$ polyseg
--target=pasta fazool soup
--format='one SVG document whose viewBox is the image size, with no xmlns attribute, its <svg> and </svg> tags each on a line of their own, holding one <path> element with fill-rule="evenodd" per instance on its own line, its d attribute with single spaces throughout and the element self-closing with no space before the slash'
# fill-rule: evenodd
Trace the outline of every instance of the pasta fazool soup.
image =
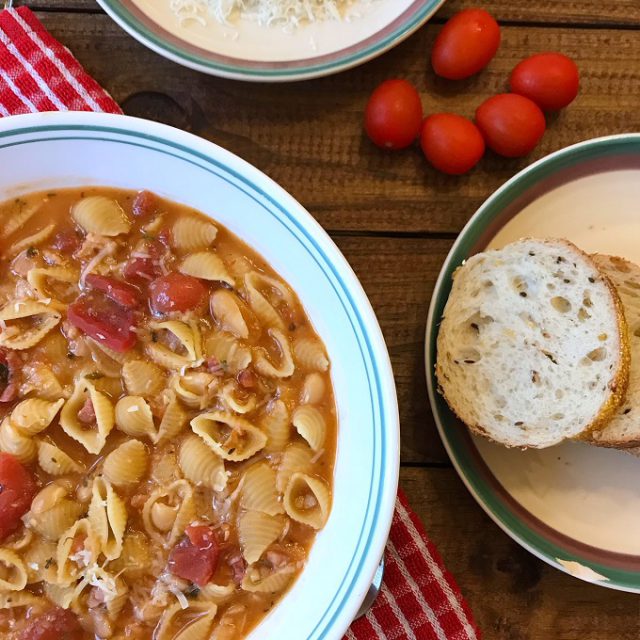
<svg viewBox="0 0 640 640">
<path fill-rule="evenodd" d="M 144 192 L 91 188 L 32 194 L 0 205 L 0 417 L 0 637 L 12 640 L 105 638 L 171 640 L 235 640 L 244 637 L 277 602 L 303 568 L 314 537 L 329 516 L 336 437 L 336 413 L 325 350 L 293 292 L 264 262 L 235 236 L 200 213 Z"/>
</svg>

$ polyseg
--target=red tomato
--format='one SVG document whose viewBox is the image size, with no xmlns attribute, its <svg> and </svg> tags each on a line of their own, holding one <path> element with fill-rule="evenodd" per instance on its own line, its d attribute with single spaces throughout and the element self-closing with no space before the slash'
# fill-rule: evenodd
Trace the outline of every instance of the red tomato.
<svg viewBox="0 0 640 640">
<path fill-rule="evenodd" d="M 528 98 L 515 94 L 499 94 L 488 99 L 477 108 L 475 116 L 476 123 L 480 130 L 488 147 L 500 155 L 512 158 L 527 155 L 537 144 L 542 137 L 546 127 L 544 115 L 538 106 Z"/>
<path fill-rule="evenodd" d="M 76 233 L 72 231 L 62 231 L 57 233 L 53 240 L 52 245 L 53 248 L 65 254 L 72 254 L 80 247 L 81 241 L 80 236 Z"/>
<path fill-rule="evenodd" d="M 477 127 L 468 119 L 456 114 L 443 113 L 430 116 L 425 119 L 421 135 L 421 143 L 422 149 L 428 161 L 437 169 L 447 174 L 458 175 L 465 173 L 477 164 L 485 152 L 485 144 L 481 134 Z"/>
<path fill-rule="evenodd" d="M 21 522 L 20 518 L 27 512 L 37 489 L 34 477 L 22 465 L 15 457 L 8 453 L 0 452 L 0 542 L 17 529 Z"/>
<path fill-rule="evenodd" d="M 152 310 L 157 313 L 167 313 L 175 311 L 185 312 L 194 308 L 203 302 L 208 292 L 206 286 L 196 278 L 176 272 L 172 272 L 155 280 L 150 284 L 149 292 Z"/>
<path fill-rule="evenodd" d="M 139 306 L 140 302 L 140 291 L 135 287 L 127 283 L 111 277 L 94 274 L 87 274 L 85 281 L 91 288 L 102 292 L 110 299 L 127 309 L 133 309 Z"/>
<path fill-rule="evenodd" d="M 83 636 L 83 631 L 75 614 L 70 611 L 56 607 L 36 617 L 31 621 L 29 626 L 19 635 L 19 640 L 82 640 Z"/>
<path fill-rule="evenodd" d="M 218 565 L 220 549 L 214 531 L 208 526 L 191 526 L 186 529 L 187 536 L 171 551 L 168 561 L 168 568 L 174 575 L 192 582 L 201 587 L 206 585 L 212 578 Z"/>
<path fill-rule="evenodd" d="M 191 525 L 186 528 L 185 533 L 193 545 L 201 549 L 207 549 L 217 546 L 217 540 L 214 529 L 207 525 Z"/>
<path fill-rule="evenodd" d="M 543 110 L 558 110 L 564 108 L 574 100 L 579 90 L 579 69 L 573 60 L 560 53 L 541 53 L 529 57 L 519 63 L 513 70 L 510 77 L 510 87 L 512 92 L 526 97 L 532 100 Z"/>
<path fill-rule="evenodd" d="M 365 129 L 368 136 L 375 144 L 381 147 L 394 150 L 404 148 L 412 144 L 419 134 L 423 115 L 421 100 L 416 88 L 406 80 L 392 79 L 384 82 L 375 89 L 368 101 L 365 112 Z"/>
<path fill-rule="evenodd" d="M 156 263 L 150 258 L 137 258 L 131 258 L 125 265 L 123 272 L 124 275 L 127 280 L 133 280 L 138 282 L 147 284 L 152 280 L 160 275 L 160 270 Z"/>
<path fill-rule="evenodd" d="M 455 14 L 444 26 L 438 35 L 433 46 L 431 58 L 432 65 L 436 74 L 447 79 L 458 80 L 466 78 L 479 72 L 487 65 L 497 52 L 500 42 L 500 29 L 498 24 L 489 13 L 481 9 L 467 9 Z"/>
<path fill-rule="evenodd" d="M 143 191 L 138 192 L 133 201 L 132 206 L 132 212 L 135 217 L 143 217 L 150 216 L 158 212 L 160 204 L 158 197 L 153 193 L 144 189 Z"/>
<path fill-rule="evenodd" d="M 104 296 L 94 293 L 89 293 L 81 296 L 67 308 L 67 316 L 70 323 L 98 342 L 117 352 L 126 352 L 134 346 L 137 340 L 137 335 L 132 329 L 135 323 L 135 319 L 131 310 L 126 309 Z"/>
</svg>

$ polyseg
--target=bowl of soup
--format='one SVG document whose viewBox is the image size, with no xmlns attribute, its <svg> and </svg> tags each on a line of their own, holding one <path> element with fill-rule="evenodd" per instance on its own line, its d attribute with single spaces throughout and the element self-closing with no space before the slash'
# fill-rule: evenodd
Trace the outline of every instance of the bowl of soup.
<svg viewBox="0 0 640 640">
<path fill-rule="evenodd" d="M 171 127 L 127 117 L 88 113 L 46 113 L 0 119 L 0 263 L 0 483 L 0 635 L 11 640 L 51 637 L 153 640 L 235 640 L 270 637 L 340 640 L 357 612 L 383 553 L 395 502 L 399 455 L 399 424 L 394 384 L 387 351 L 372 308 L 348 263 L 320 226 L 295 200 L 257 169 L 213 144 Z"/>
</svg>

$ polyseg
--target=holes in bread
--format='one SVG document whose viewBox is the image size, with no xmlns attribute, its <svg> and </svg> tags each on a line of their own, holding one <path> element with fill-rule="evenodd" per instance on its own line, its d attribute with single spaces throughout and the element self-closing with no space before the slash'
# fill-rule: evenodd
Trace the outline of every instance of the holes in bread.
<svg viewBox="0 0 640 640">
<path fill-rule="evenodd" d="M 465 348 L 460 351 L 455 361 L 458 365 L 461 362 L 465 364 L 475 364 L 481 360 L 482 356 L 480 352 L 476 349 L 470 348 Z"/>
<path fill-rule="evenodd" d="M 577 316 L 580 321 L 583 322 L 591 318 L 591 316 L 584 307 L 581 307 L 579 311 L 578 312 Z"/>
<path fill-rule="evenodd" d="M 550 360 L 553 364 L 557 365 L 558 363 L 556 358 L 554 354 L 548 351 L 543 349 L 542 351 L 541 349 L 542 354 Z"/>
<path fill-rule="evenodd" d="M 539 385 L 541 382 L 540 376 L 538 371 L 532 370 L 531 375 L 531 380 L 533 384 Z"/>
<path fill-rule="evenodd" d="M 501 414 L 494 414 L 493 417 L 497 422 L 501 422 L 505 420 L 505 417 Z"/>
<path fill-rule="evenodd" d="M 591 308 L 593 305 L 591 298 L 590 292 L 586 290 L 585 290 L 583 294 L 583 306 L 587 308 Z"/>
<path fill-rule="evenodd" d="M 494 322 L 494 318 L 488 315 L 484 315 L 478 311 L 469 317 L 466 322 L 466 330 L 467 338 L 473 339 L 480 335 L 482 328 Z"/>
<path fill-rule="evenodd" d="M 550 302 L 553 308 L 557 311 L 561 313 L 566 313 L 570 311 L 572 307 L 569 300 L 561 296 L 556 296 L 551 298 Z"/>
<path fill-rule="evenodd" d="M 556 413 L 551 416 L 553 420 L 560 421 L 558 420 L 562 420 L 565 418 L 565 414 L 561 413 Z"/>
<path fill-rule="evenodd" d="M 587 354 L 588 359 L 595 362 L 599 362 L 605 360 L 607 356 L 607 349 L 604 347 L 600 347 L 593 350 Z"/>
<path fill-rule="evenodd" d="M 603 333 L 598 336 L 598 339 L 603 342 L 607 340 L 608 336 L 606 333 Z"/>
<path fill-rule="evenodd" d="M 529 286 L 524 276 L 517 275 L 512 278 L 512 285 L 516 292 L 522 297 L 527 297 Z"/>
<path fill-rule="evenodd" d="M 623 415 L 628 415 L 631 411 L 632 410 L 631 407 L 624 408 Z"/>
</svg>

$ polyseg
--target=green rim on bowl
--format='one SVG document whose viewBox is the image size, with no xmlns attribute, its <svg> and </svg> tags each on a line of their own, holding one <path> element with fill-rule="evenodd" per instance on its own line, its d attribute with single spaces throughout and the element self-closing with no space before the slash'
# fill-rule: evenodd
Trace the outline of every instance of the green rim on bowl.
<svg viewBox="0 0 640 640">
<path fill-rule="evenodd" d="M 69 112 L 21 115 L 0 120 L 0 152 L 14 154 L 16 164 L 12 175 L 5 175 L 5 187 L 25 189 L 24 184 L 41 186 L 37 169 L 31 174 L 33 149 L 46 149 L 52 158 L 65 157 L 68 162 L 59 164 L 64 186 L 97 183 L 92 171 L 96 166 L 101 179 L 111 184 L 140 180 L 141 171 L 131 176 L 125 162 L 113 170 L 112 179 L 104 178 L 104 171 L 94 162 L 85 176 L 82 168 L 94 151 L 88 144 L 105 145 L 100 159 L 147 154 L 149 161 L 159 158 L 173 170 L 182 163 L 194 171 L 190 189 L 196 184 L 223 184 L 255 203 L 257 211 L 285 235 L 291 251 L 301 251 L 322 273 L 324 285 L 335 299 L 334 317 L 344 317 L 349 343 L 358 357 L 350 361 L 350 369 L 360 366 L 362 387 L 367 392 L 351 395 L 366 415 L 371 416 L 367 462 L 358 474 L 362 499 L 357 508 L 359 513 L 357 525 L 347 535 L 355 544 L 344 546 L 347 562 L 331 567 L 329 589 L 316 599 L 313 615 L 301 611 L 309 627 L 299 636 L 314 640 L 341 638 L 353 619 L 370 584 L 384 550 L 395 506 L 399 461 L 399 424 L 396 395 L 388 354 L 371 306 L 344 257 L 322 229 L 293 198 L 266 176 L 247 163 L 211 143 L 168 126 L 120 115 Z M 277 616 L 288 596 L 270 615 Z M 46 174 L 43 185 L 49 186 L 53 176 Z M 297 582 L 290 595 L 295 598 Z M 339 451 L 337 469 L 341 464 Z"/>
<path fill-rule="evenodd" d="M 475 499 L 485 511 L 505 532 L 526 549 L 556 568 L 571 574 L 565 564 L 573 562 L 604 577 L 601 581 L 592 575 L 586 577 L 606 587 L 640 593 L 640 557 L 600 549 L 571 538 L 543 523 L 521 506 L 501 485 L 483 460 L 467 430 L 452 413 L 444 400 L 438 393 L 434 370 L 438 324 L 450 291 L 453 272 L 466 258 L 483 249 L 503 226 L 526 206 L 552 190 L 571 181 L 597 173 L 631 168 L 640 169 L 640 134 L 625 134 L 586 141 L 556 152 L 536 162 L 509 180 L 482 205 L 463 229 L 446 259 L 436 284 L 428 315 L 426 331 L 425 356 L 429 397 L 438 430 L 451 460 L 460 476 Z"/>
<path fill-rule="evenodd" d="M 174 35 L 156 23 L 137 6 L 134 0 L 97 0 L 109 16 L 138 41 L 170 60 L 208 74 L 237 79 L 256 81 L 286 81 L 306 79 L 328 75 L 359 65 L 383 53 L 401 42 L 413 33 L 423 24 L 444 4 L 445 0 L 414 0 L 403 13 L 385 27 L 366 39 L 340 50 L 324 55 L 297 60 L 278 61 L 270 62 L 236 58 L 208 51 Z"/>
</svg>

